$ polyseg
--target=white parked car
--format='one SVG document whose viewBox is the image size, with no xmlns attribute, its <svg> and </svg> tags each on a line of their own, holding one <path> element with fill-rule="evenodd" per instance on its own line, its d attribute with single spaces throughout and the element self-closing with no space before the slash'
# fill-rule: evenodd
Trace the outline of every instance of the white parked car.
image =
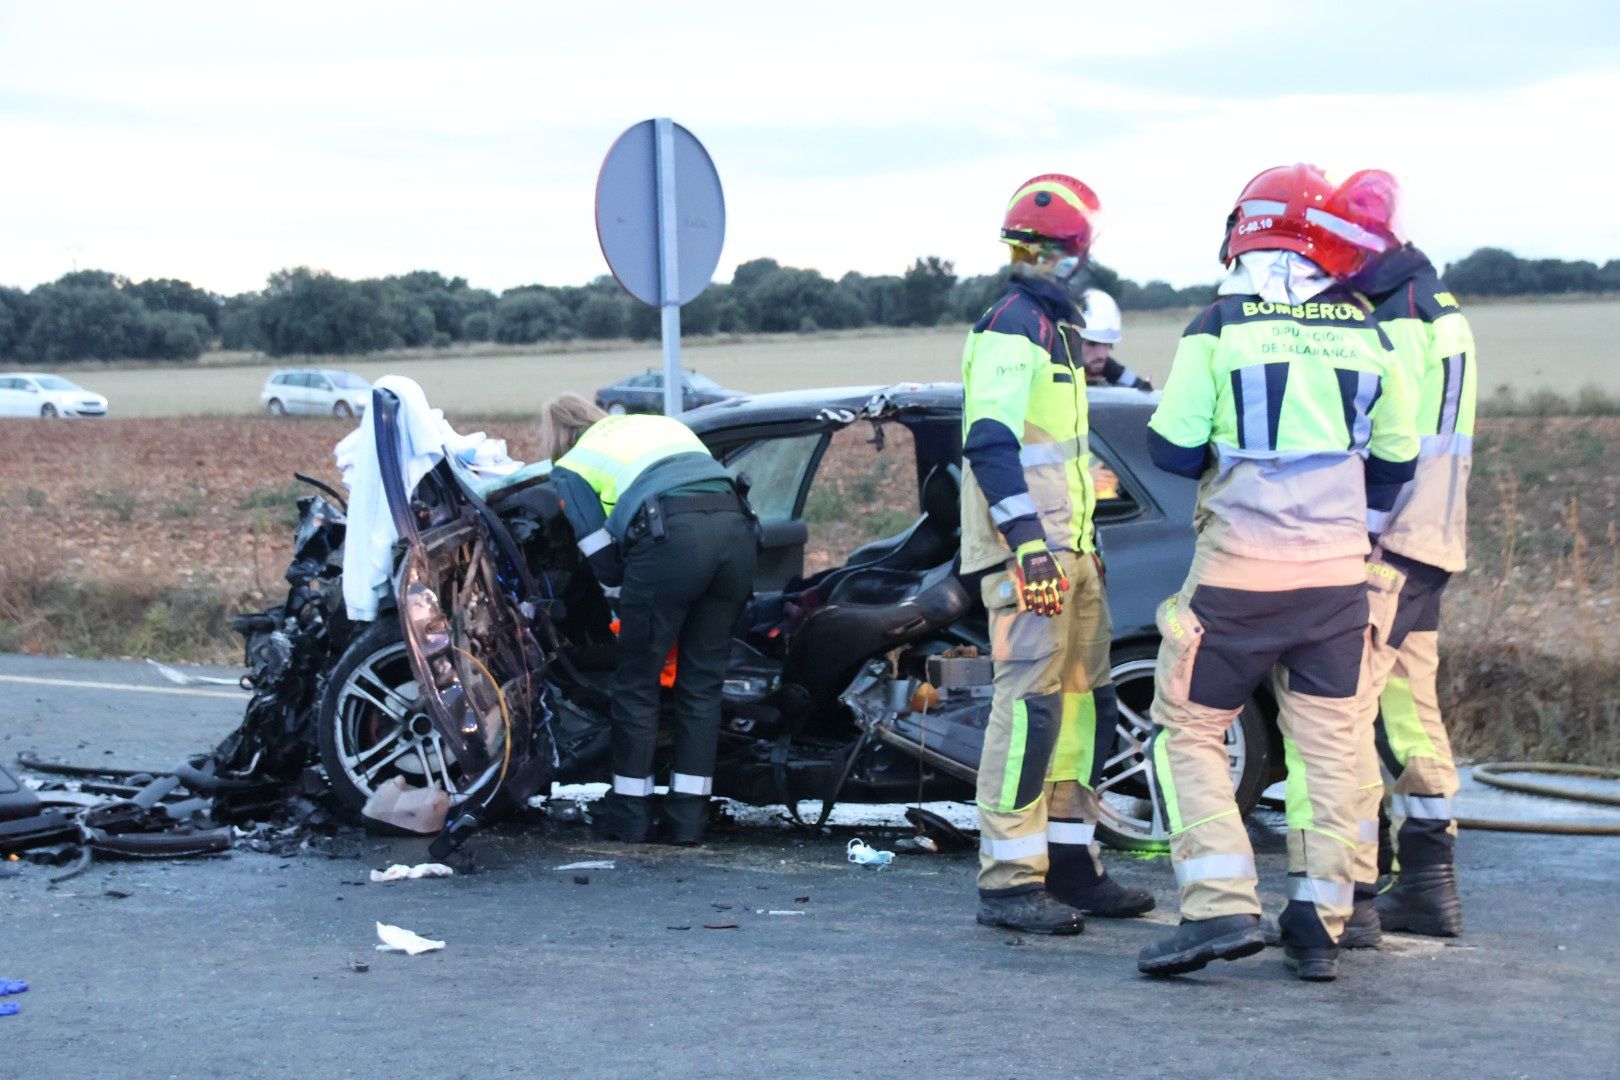
<svg viewBox="0 0 1620 1080">
<path fill-rule="evenodd" d="M 269 377 L 260 395 L 261 405 L 269 415 L 306 414 L 350 417 L 363 412 L 370 397 L 371 385 L 367 380 L 353 373 L 341 370 L 304 368 L 278 370 Z"/>
<path fill-rule="evenodd" d="M 53 418 L 58 417 L 106 417 L 109 403 L 104 396 L 88 391 L 69 380 L 56 375 L 27 372 L 0 373 L 0 416 Z"/>
</svg>

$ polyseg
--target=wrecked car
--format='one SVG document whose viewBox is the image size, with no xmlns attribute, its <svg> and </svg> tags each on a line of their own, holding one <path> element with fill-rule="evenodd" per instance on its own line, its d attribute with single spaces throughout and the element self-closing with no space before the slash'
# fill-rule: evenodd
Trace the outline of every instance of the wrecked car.
<svg viewBox="0 0 1620 1080">
<path fill-rule="evenodd" d="M 992 689 L 984 610 L 953 573 L 959 534 L 961 387 L 938 384 L 758 395 L 707 406 L 682 416 L 730 471 L 748 476 L 763 538 L 753 600 L 736 632 L 713 793 L 756 805 L 782 804 L 797 821 L 801 800 L 821 800 L 820 821 L 837 802 L 969 801 Z M 334 802 L 354 817 L 386 786 L 442 793 L 449 828 L 490 818 L 560 784 L 608 779 L 608 680 L 613 664 L 613 608 L 560 520 L 548 521 L 534 493 L 544 467 L 491 486 L 468 472 L 451 455 L 407 491 L 399 460 L 382 462 L 388 505 L 398 533 L 392 596 L 375 622 L 346 624 L 334 588 L 343 528 L 334 495 L 306 499 L 288 604 L 243 627 L 260 722 L 228 748 L 236 772 L 292 739 L 324 771 Z M 1115 847 L 1157 848 L 1167 840 L 1152 821 L 1153 772 L 1143 755 L 1157 646 L 1153 608 L 1179 587 L 1191 557 L 1194 484 L 1148 465 L 1145 425 L 1155 399 L 1138 391 L 1091 389 L 1092 452 L 1108 471 L 1095 516 L 1109 574 L 1119 721 L 1099 786 L 1105 810 L 1099 834 Z M 1226 734 L 1233 781 L 1245 813 L 1282 770 L 1272 702 L 1257 697 Z M 850 448 L 881 462 L 883 510 L 856 522 L 826 498 L 828 484 L 859 471 Z M 368 413 L 381 459 L 397 453 L 397 399 L 378 389 Z M 830 521 L 860 542 L 838 546 L 812 537 Z M 856 490 L 878 491 L 857 476 Z"/>
</svg>

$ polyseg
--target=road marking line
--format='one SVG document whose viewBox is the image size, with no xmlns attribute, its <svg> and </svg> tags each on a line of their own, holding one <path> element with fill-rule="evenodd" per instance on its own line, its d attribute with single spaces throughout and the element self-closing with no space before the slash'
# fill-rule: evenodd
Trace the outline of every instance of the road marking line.
<svg viewBox="0 0 1620 1080">
<path fill-rule="evenodd" d="M 4 682 L 72 688 L 78 688 L 221 698 L 238 701 L 250 696 L 247 691 L 210 690 L 174 687 L 167 687 L 26 676 L 0 674 L 0 682 Z"/>
</svg>

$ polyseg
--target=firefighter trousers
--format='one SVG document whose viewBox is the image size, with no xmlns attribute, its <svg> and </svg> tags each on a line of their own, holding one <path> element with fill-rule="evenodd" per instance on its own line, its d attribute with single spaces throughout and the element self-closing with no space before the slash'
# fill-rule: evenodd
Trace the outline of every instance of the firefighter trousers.
<svg viewBox="0 0 1620 1080">
<path fill-rule="evenodd" d="M 1157 617 L 1162 640 L 1157 667 L 1149 753 L 1153 764 L 1155 809 L 1171 837 L 1171 853 L 1180 892 L 1182 918 L 1192 920 L 1260 912 L 1254 856 L 1236 801 L 1225 740 L 1228 728 L 1268 677 L 1277 701 L 1289 782 L 1287 796 L 1289 903 L 1281 922 L 1285 936 L 1300 945 L 1330 945 L 1336 942 L 1353 903 L 1352 868 L 1357 842 L 1358 688 L 1361 681 L 1368 611 L 1361 559 L 1337 559 L 1316 563 L 1275 563 L 1200 553 L 1181 592 L 1163 603 Z"/>
<path fill-rule="evenodd" d="M 989 617 L 995 690 L 976 780 L 981 842 L 979 889 L 984 896 L 1008 896 L 1043 888 L 1052 860 L 1088 858 L 1097 869 L 1095 774 L 1115 735 L 1112 694 L 1096 692 L 1108 686 L 1111 627 L 1099 561 L 1089 553 L 1059 552 L 1055 555 L 1070 583 L 1060 615 L 1048 618 L 1020 608 L 1011 565 L 985 576 L 980 589 Z"/>
<path fill-rule="evenodd" d="M 626 544 L 625 573 L 618 604 L 621 627 L 612 682 L 611 725 L 612 791 L 603 808 L 616 834 L 627 840 L 645 839 L 652 822 L 653 771 L 660 709 L 659 676 L 670 649 L 678 647 L 678 668 L 672 693 L 673 765 L 665 811 L 677 834 L 692 838 L 701 830 L 712 785 L 721 713 L 721 692 L 730 656 L 733 630 L 752 592 L 757 549 L 752 525 L 741 512 L 726 510 L 668 514 L 662 541 L 643 535 Z"/>
<path fill-rule="evenodd" d="M 1371 618 L 1366 679 L 1362 695 L 1363 721 L 1375 734 L 1367 741 L 1360 764 L 1362 841 L 1357 853 L 1356 882 L 1369 886 L 1379 874 L 1377 819 L 1380 802 L 1387 798 L 1392 854 L 1395 863 L 1411 868 L 1453 864 L 1457 828 L 1452 803 L 1460 784 L 1437 698 L 1438 630 L 1441 598 L 1451 575 L 1446 571 L 1380 550 L 1368 561 L 1367 574 Z"/>
</svg>

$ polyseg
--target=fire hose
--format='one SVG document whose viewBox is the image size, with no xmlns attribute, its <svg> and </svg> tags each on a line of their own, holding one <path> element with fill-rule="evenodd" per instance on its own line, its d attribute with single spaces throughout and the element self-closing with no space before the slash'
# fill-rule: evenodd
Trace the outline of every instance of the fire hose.
<svg viewBox="0 0 1620 1080">
<path fill-rule="evenodd" d="M 1577 789 L 1544 782 L 1509 778 L 1508 773 L 1569 776 L 1620 782 L 1620 769 L 1586 765 L 1536 762 L 1488 762 L 1474 766 L 1472 776 L 1483 784 L 1509 792 L 1610 806 L 1620 807 L 1620 792 Z M 1460 828 L 1559 835 L 1620 836 L 1620 822 L 1549 822 L 1459 817 L 1457 821 Z"/>
</svg>

